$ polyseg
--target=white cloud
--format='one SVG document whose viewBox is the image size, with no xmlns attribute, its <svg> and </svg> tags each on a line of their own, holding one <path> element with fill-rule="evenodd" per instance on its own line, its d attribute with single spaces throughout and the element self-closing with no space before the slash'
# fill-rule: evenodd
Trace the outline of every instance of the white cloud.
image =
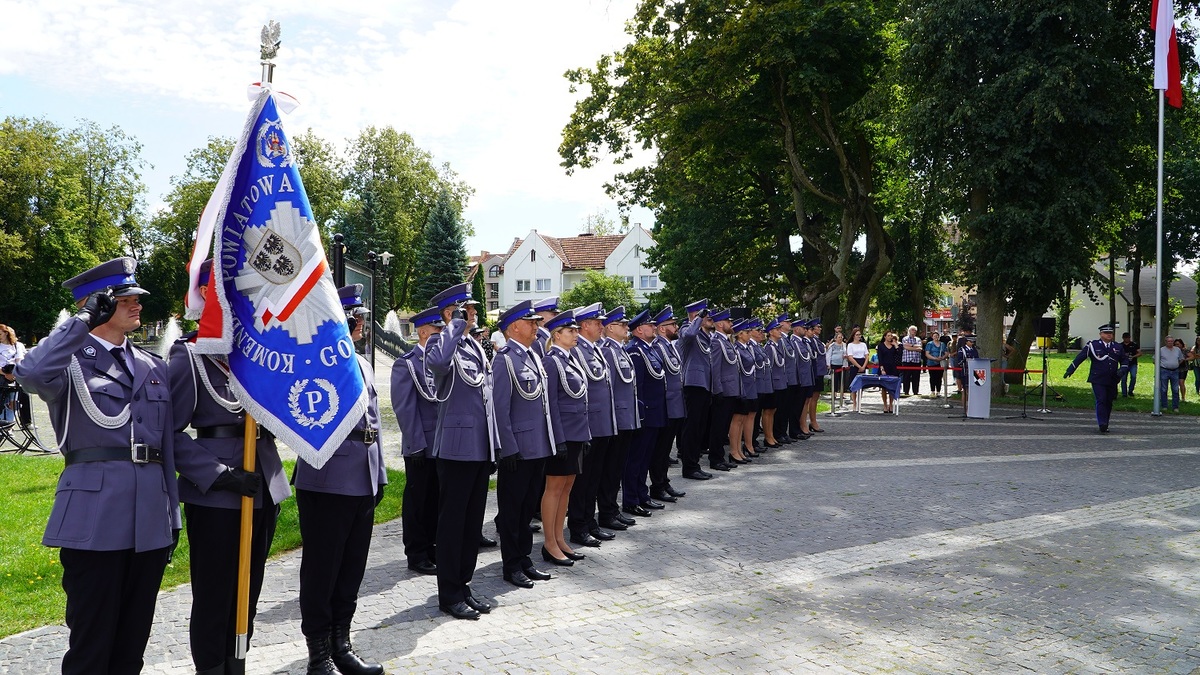
<svg viewBox="0 0 1200 675">
<path fill-rule="evenodd" d="M 0 0 L 0 89 L 6 76 L 30 78 L 77 91 L 84 100 L 90 93 L 120 91 L 131 100 L 164 95 L 197 106 L 227 111 L 246 109 L 245 84 L 258 79 L 258 32 L 267 17 L 279 20 L 284 30 L 275 83 L 302 101 L 290 124 L 293 129 L 310 127 L 326 138 L 341 141 L 368 125 L 390 125 L 408 132 L 440 161 L 447 161 L 478 191 L 471 212 L 521 199 L 558 203 L 579 217 L 611 205 L 599 187 L 613 172 L 595 169 L 567 178 L 556 150 L 573 105 L 563 74 L 569 68 L 592 65 L 601 54 L 615 50 L 625 41 L 622 26 L 634 9 L 635 0 L 459 0 L 448 7 L 436 0 L 401 3 L 340 3 L 302 0 L 279 6 L 218 0 L 203 3 L 138 0 L 105 0 L 90 2 Z M 232 135 L 236 130 L 213 128 L 203 135 Z"/>
</svg>

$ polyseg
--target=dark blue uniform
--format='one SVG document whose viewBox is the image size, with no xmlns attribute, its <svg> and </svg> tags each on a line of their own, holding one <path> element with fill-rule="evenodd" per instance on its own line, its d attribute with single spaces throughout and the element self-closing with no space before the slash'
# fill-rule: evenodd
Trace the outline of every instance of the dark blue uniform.
<svg viewBox="0 0 1200 675">
<path fill-rule="evenodd" d="M 1085 359 L 1091 360 L 1088 381 L 1092 384 L 1095 400 L 1096 419 L 1101 431 L 1107 433 L 1113 401 L 1116 397 L 1119 378 L 1118 372 L 1125 363 L 1127 357 L 1121 344 L 1114 341 L 1095 340 L 1089 341 L 1078 354 L 1066 371 L 1065 376 L 1070 377 Z"/>
</svg>

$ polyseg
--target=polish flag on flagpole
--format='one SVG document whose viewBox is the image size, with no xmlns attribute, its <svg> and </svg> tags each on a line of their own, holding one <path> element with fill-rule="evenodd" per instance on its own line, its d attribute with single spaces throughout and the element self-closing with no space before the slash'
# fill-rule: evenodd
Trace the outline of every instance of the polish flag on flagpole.
<svg viewBox="0 0 1200 675">
<path fill-rule="evenodd" d="M 1155 62 L 1154 89 L 1166 90 L 1165 96 L 1167 103 L 1176 108 L 1182 108 L 1182 90 L 1177 38 L 1174 22 L 1174 11 L 1173 0 L 1154 0 L 1153 4 L 1151 25 L 1155 32 Z"/>
</svg>

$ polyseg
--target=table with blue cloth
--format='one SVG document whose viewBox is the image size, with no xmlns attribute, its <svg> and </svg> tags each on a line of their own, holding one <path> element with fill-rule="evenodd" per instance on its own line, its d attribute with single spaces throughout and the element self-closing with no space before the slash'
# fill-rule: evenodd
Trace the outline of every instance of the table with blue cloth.
<svg viewBox="0 0 1200 675">
<path fill-rule="evenodd" d="M 901 377 L 884 375 L 861 374 L 856 376 L 850 384 L 849 389 L 851 393 L 857 393 L 865 389 L 874 388 L 887 389 L 894 399 L 893 413 L 898 415 L 901 392 Z M 856 400 L 855 412 L 860 412 L 861 404 L 861 396 Z"/>
</svg>

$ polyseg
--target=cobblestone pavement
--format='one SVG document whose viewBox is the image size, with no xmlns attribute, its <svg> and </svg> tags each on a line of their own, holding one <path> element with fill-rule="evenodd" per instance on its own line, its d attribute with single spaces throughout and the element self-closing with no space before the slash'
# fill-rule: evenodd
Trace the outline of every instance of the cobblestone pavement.
<svg viewBox="0 0 1200 675">
<path fill-rule="evenodd" d="M 363 656 L 384 662 L 389 672 L 788 672 L 1187 673 L 1200 671 L 1200 445 L 1195 418 L 1117 414 L 1111 435 L 1099 436 L 1090 412 L 1058 410 L 1041 420 L 1001 418 L 1021 411 L 993 408 L 993 419 L 963 421 L 930 400 L 906 399 L 899 416 L 881 415 L 877 397 L 867 396 L 866 413 L 821 419 L 826 432 L 703 483 L 673 479 L 689 495 L 597 549 L 586 549 L 587 559 L 527 591 L 502 582 L 498 551 L 483 551 L 472 588 L 499 606 L 478 622 L 453 621 L 437 611 L 435 579 L 413 575 L 404 566 L 399 520 L 377 528 L 354 627 L 355 647 Z M 270 562 L 248 663 L 248 673 L 303 673 L 305 651 L 298 628 L 298 552 Z M 190 591 L 187 586 L 160 595 L 146 672 L 193 673 L 186 641 Z M 66 642 L 65 627 L 47 627 L 0 641 L 0 673 L 54 672 Z M 493 532 L 494 494 L 485 531 Z"/>
</svg>

